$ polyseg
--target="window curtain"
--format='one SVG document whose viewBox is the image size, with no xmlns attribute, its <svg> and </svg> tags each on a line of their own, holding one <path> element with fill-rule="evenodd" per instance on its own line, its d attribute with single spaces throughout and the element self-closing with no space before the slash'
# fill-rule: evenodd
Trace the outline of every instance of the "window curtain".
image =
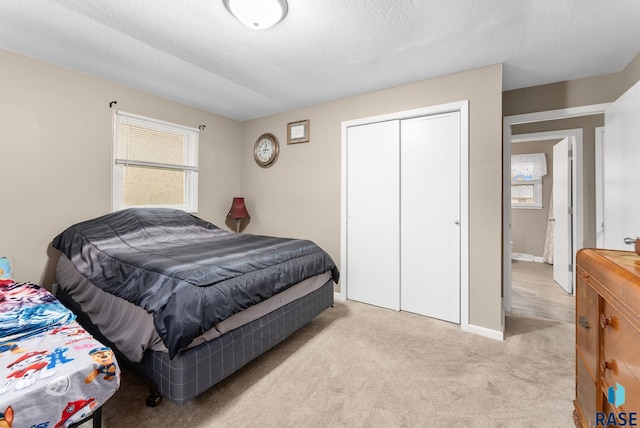
<svg viewBox="0 0 640 428">
<path fill-rule="evenodd" d="M 533 153 L 531 154 L 520 154 L 511 156 L 511 178 L 512 182 L 531 181 L 541 180 L 541 178 L 547 174 L 546 158 L 544 153 Z"/>
<path fill-rule="evenodd" d="M 118 111 L 116 111 L 114 118 L 115 164 L 135 166 L 172 169 L 186 171 L 198 171 L 198 142 L 199 129 L 191 128 L 180 125 Z"/>
</svg>

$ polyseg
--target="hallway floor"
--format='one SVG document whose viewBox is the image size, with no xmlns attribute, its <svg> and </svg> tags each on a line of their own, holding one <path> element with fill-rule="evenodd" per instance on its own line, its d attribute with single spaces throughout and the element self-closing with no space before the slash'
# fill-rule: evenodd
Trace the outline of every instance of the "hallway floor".
<svg viewBox="0 0 640 428">
<path fill-rule="evenodd" d="M 551 320 L 575 323 L 575 300 L 574 296 L 565 292 L 553 279 L 553 266 L 543 263 L 519 261 L 513 260 L 512 265 L 511 313 L 524 315 Z"/>
</svg>

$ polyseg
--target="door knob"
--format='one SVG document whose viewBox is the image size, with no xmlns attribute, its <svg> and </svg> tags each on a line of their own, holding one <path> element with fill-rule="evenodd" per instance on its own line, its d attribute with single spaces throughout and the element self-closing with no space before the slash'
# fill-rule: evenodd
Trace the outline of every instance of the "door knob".
<svg viewBox="0 0 640 428">
<path fill-rule="evenodd" d="M 636 239 L 626 237 L 628 238 L 624 238 L 624 243 L 628 245 L 635 245 L 634 249 L 637 254 L 640 255 L 640 238 L 636 238 Z"/>
</svg>

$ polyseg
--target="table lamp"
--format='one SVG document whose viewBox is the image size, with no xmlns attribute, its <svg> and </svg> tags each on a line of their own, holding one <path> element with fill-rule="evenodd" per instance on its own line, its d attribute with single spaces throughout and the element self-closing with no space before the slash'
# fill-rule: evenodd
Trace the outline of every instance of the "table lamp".
<svg viewBox="0 0 640 428">
<path fill-rule="evenodd" d="M 229 217 L 235 219 L 236 223 L 236 232 L 239 233 L 240 228 L 240 224 L 243 219 L 251 217 L 250 216 L 246 208 L 245 203 L 243 197 L 234 197 L 232 203 L 231 207 L 227 215 Z"/>
</svg>

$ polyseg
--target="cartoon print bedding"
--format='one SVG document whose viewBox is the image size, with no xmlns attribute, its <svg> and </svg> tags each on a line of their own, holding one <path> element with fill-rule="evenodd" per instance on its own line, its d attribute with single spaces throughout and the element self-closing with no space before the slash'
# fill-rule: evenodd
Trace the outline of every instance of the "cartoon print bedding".
<svg viewBox="0 0 640 428">
<path fill-rule="evenodd" d="M 43 428 L 58 428 L 67 427 L 91 414 L 116 392 L 120 384 L 120 371 L 112 350 L 95 339 L 75 321 L 75 315 L 65 307 L 48 291 L 32 283 L 16 283 L 11 280 L 2 280 L 0 284 L 0 426 Z"/>
</svg>

